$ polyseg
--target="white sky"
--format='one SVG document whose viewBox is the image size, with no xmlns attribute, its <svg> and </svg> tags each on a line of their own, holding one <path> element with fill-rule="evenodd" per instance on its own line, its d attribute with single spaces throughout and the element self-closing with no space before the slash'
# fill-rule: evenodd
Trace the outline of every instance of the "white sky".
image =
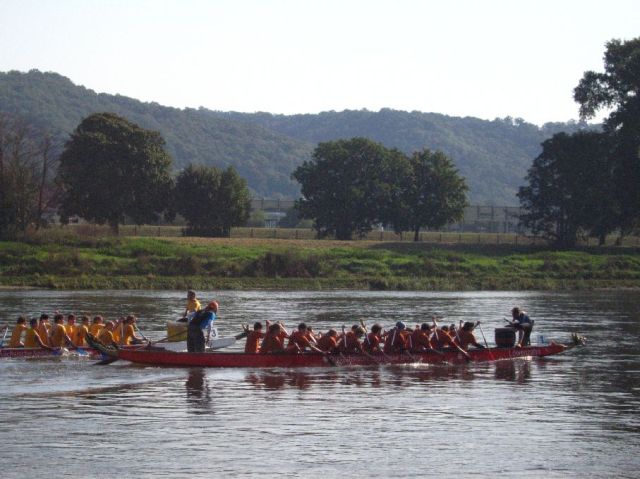
<svg viewBox="0 0 640 479">
<path fill-rule="evenodd" d="M 640 1 L 636 0 L 448 0 L 202 0 L 110 0 L 0 0 L 0 71 L 37 69 L 57 72 L 97 92 L 119 94 L 176 107 L 205 107 L 213 110 L 284 113 L 314 113 L 327 110 L 392 108 L 492 119 L 505 116 L 520 117 L 532 123 L 567 120 L 579 116 L 571 94 L 585 70 L 602 70 L 605 43 L 612 38 L 629 39 L 640 35 Z"/>
</svg>

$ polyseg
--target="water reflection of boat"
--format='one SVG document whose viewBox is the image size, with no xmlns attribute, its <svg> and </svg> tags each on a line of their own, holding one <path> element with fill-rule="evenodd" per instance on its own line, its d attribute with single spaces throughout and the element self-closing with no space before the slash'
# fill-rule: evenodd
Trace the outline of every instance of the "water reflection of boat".
<svg viewBox="0 0 640 479">
<path fill-rule="evenodd" d="M 145 364 L 158 366 L 240 368 L 287 368 L 343 366 L 365 366 L 395 364 L 438 364 L 442 363 L 455 364 L 462 364 L 466 362 L 484 362 L 529 357 L 542 357 L 561 353 L 572 347 L 556 343 L 546 345 L 530 346 L 519 348 L 491 348 L 470 350 L 467 357 L 455 350 L 444 350 L 440 352 L 428 351 L 419 353 L 375 354 L 371 355 L 351 354 L 328 355 L 313 352 L 300 354 L 249 354 L 238 352 L 215 352 L 195 353 L 173 352 L 143 348 L 135 350 L 120 349 L 116 350 L 103 349 L 103 353 L 114 358 Z"/>
</svg>

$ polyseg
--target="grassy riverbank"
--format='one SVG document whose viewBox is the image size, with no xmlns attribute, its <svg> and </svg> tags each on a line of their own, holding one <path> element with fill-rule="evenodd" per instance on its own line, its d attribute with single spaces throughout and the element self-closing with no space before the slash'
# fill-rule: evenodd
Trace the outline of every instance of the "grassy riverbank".
<svg viewBox="0 0 640 479">
<path fill-rule="evenodd" d="M 640 287 L 640 250 L 628 248 L 588 248 L 574 251 L 554 252 L 537 247 L 508 245 L 439 245 L 364 241 L 348 242 L 305 240 L 159 238 L 88 238 L 70 237 L 50 239 L 45 236 L 28 242 L 0 242 L 0 286 L 12 286 L 75 289 L 252 289 L 256 288 L 299 289 L 459 290 L 588 289 L 593 288 Z"/>
</svg>

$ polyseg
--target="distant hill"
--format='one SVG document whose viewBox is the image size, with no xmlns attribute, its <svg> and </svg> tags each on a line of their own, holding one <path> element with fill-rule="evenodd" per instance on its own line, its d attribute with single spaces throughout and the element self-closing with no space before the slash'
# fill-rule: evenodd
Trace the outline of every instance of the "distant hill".
<svg viewBox="0 0 640 479">
<path fill-rule="evenodd" d="M 264 113 L 253 114 L 215 111 L 204 109 L 178 109 L 140 101 L 119 95 L 100 94 L 73 83 L 61 75 L 33 70 L 27 73 L 14 72 L 0 73 L 0 111 L 18 114 L 64 139 L 90 113 L 108 111 L 121 115 L 145 128 L 161 131 L 178 170 L 191 162 L 223 167 L 233 165 L 248 182 L 255 195 L 269 197 L 296 198 L 300 192 L 298 186 L 289 176 L 297 165 L 309 158 L 317 142 L 357 136 L 363 136 L 409 153 L 423 148 L 440 149 L 452 158 L 470 186 L 469 198 L 472 203 L 503 205 L 518 204 L 515 194 L 535 156 L 540 152 L 540 143 L 558 131 L 572 132 L 587 125 L 573 122 L 547 124 L 542 127 L 509 118 L 490 121 L 467 117 L 462 118 L 433 113 L 407 112 L 384 109 L 379 112 L 363 110 L 287 116 Z"/>
</svg>

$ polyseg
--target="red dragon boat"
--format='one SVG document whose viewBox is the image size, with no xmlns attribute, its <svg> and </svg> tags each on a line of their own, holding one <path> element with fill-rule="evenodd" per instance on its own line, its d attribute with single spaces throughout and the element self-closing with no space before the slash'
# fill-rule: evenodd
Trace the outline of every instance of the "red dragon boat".
<svg viewBox="0 0 640 479">
<path fill-rule="evenodd" d="M 432 351 L 390 354 L 323 354 L 316 352 L 306 352 L 299 354 L 249 354 L 241 352 L 209 352 L 199 353 L 175 352 L 151 348 L 132 349 L 113 349 L 101 348 L 104 354 L 114 360 L 118 359 L 148 365 L 166 367 L 206 367 L 229 368 L 285 368 L 343 366 L 368 366 L 385 364 L 426 364 L 480 362 L 504 360 L 528 357 L 542 357 L 561 353 L 573 347 L 553 342 L 546 345 L 527 346 L 520 348 L 492 348 L 468 350 L 469 358 L 457 351 Z"/>
</svg>

